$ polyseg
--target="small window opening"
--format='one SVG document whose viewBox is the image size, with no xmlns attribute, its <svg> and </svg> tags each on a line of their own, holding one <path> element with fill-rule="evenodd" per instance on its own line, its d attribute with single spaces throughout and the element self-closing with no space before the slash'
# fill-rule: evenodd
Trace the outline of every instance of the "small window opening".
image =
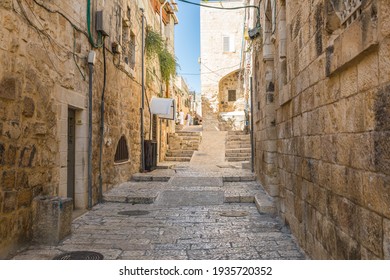
<svg viewBox="0 0 390 280">
<path fill-rule="evenodd" d="M 228 90 L 228 100 L 229 102 L 236 101 L 236 90 Z"/>
<path fill-rule="evenodd" d="M 128 151 L 127 142 L 125 136 L 123 135 L 120 139 L 117 145 L 114 162 L 116 163 L 120 163 L 125 162 L 129 160 L 129 155 Z"/>
</svg>

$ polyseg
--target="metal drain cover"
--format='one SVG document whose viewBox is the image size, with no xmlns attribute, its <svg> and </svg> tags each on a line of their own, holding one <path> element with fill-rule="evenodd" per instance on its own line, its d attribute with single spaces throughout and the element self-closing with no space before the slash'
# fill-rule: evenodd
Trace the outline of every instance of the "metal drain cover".
<svg viewBox="0 0 390 280">
<path fill-rule="evenodd" d="M 229 217 L 243 217 L 248 216 L 248 212 L 244 211 L 225 211 L 227 212 L 222 212 L 221 211 L 220 216 Z"/>
<path fill-rule="evenodd" d="M 122 211 L 117 213 L 120 215 L 135 216 L 139 216 L 146 215 L 150 213 L 149 211 L 136 210 L 133 210 L 129 211 Z"/>
<path fill-rule="evenodd" d="M 97 252 L 89 251 L 72 251 L 74 252 L 69 252 L 58 255 L 53 258 L 53 260 L 103 260 L 104 258 L 105 257 L 101 254 Z"/>
</svg>

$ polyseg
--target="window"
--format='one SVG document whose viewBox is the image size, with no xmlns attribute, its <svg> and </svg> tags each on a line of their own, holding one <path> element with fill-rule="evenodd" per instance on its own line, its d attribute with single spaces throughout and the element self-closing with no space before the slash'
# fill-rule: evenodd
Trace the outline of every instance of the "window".
<svg viewBox="0 0 390 280">
<path fill-rule="evenodd" d="M 236 90 L 228 90 L 228 100 L 229 102 L 236 101 Z"/>
<path fill-rule="evenodd" d="M 130 62 L 129 64 L 132 69 L 136 68 L 135 67 L 135 36 L 132 32 L 130 36 L 129 50 L 129 54 Z"/>
<path fill-rule="evenodd" d="M 231 36 L 223 36 L 223 51 L 226 52 L 235 52 L 235 47 L 234 36 L 230 35 Z"/>
<path fill-rule="evenodd" d="M 361 5 L 362 7 L 362 0 L 337 1 L 333 0 L 331 2 L 331 3 L 336 12 L 336 15 L 340 18 L 341 24 L 344 28 L 348 26 L 355 20 L 359 17 L 362 12 Z"/>
<path fill-rule="evenodd" d="M 125 162 L 129 160 L 129 155 L 128 151 L 127 142 L 125 136 L 123 135 L 120 139 L 117 145 L 114 162 L 116 163 L 120 163 Z"/>
<path fill-rule="evenodd" d="M 155 141 L 157 141 L 157 130 L 158 126 L 157 121 L 157 115 L 154 115 L 153 113 L 152 124 L 152 139 Z"/>
<path fill-rule="evenodd" d="M 122 54 L 122 58 L 123 62 L 130 66 L 131 70 L 135 68 L 135 42 L 136 40 L 135 35 L 131 30 L 131 12 L 130 8 L 127 8 L 127 11 L 122 20 L 122 36 L 121 40 Z"/>
</svg>

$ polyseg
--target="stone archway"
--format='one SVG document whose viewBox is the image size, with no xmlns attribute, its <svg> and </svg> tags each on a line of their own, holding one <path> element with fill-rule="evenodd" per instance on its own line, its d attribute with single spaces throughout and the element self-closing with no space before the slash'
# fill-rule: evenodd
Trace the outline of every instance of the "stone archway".
<svg viewBox="0 0 390 280">
<path fill-rule="evenodd" d="M 219 98 L 219 112 L 228 112 L 235 111 L 235 105 L 236 101 L 243 97 L 242 84 L 240 73 L 240 70 L 236 70 L 226 75 L 220 80 L 219 85 L 218 100 Z"/>
</svg>

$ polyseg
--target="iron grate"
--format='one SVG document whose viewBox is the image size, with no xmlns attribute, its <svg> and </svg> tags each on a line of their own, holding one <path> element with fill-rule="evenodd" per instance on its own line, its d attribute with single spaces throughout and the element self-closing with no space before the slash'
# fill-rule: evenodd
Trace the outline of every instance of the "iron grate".
<svg viewBox="0 0 390 280">
<path fill-rule="evenodd" d="M 104 258 L 105 257 L 101 254 L 97 252 L 89 251 L 72 251 L 74 252 L 69 252 L 58 255 L 53 258 L 53 260 L 103 260 Z"/>
</svg>

